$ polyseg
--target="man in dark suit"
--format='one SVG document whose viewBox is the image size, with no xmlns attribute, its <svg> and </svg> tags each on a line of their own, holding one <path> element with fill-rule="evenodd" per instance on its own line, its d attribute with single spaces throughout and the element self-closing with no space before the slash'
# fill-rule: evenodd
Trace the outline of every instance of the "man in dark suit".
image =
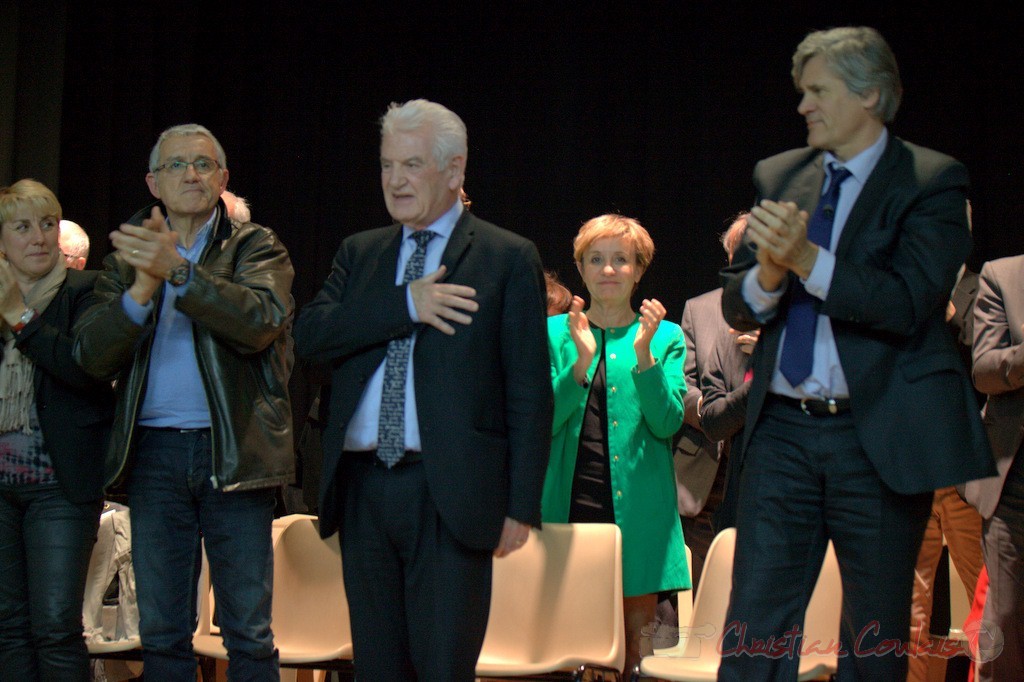
<svg viewBox="0 0 1024 682">
<path fill-rule="evenodd" d="M 531 526 L 540 526 L 540 500 L 550 443 L 552 394 L 545 327 L 545 285 L 539 257 L 533 243 L 473 216 L 459 201 L 467 157 L 466 128 L 457 115 L 436 103 L 418 100 L 391 106 L 381 121 L 381 177 L 386 207 L 398 224 L 356 234 L 343 241 L 324 289 L 301 314 L 295 332 L 298 354 L 333 364 L 329 418 L 323 437 L 321 532 L 326 536 L 339 528 L 358 675 L 370 680 L 472 680 L 488 619 L 492 555 L 502 557 L 524 544 Z"/>
<path fill-rule="evenodd" d="M 685 541 L 691 552 L 691 572 L 693 591 L 697 589 L 707 551 L 716 531 L 715 518 L 723 498 L 726 474 L 724 463 L 728 460 L 731 432 L 721 436 L 721 423 L 715 422 L 716 434 L 710 437 L 702 423 L 703 393 L 703 378 L 717 350 L 716 345 L 723 334 L 729 336 L 730 329 L 722 316 L 721 301 L 722 289 L 718 288 L 685 301 L 681 325 L 687 347 L 684 369 L 687 390 L 684 396 L 684 425 L 678 436 L 674 457 L 678 504 Z M 745 213 L 733 221 L 721 240 L 730 264 L 746 225 Z M 740 350 L 733 339 L 724 352 L 729 355 Z"/>
<path fill-rule="evenodd" d="M 965 499 L 976 507 L 983 518 L 983 550 L 989 577 L 989 587 L 981 624 L 989 626 L 990 634 L 1002 632 L 1003 648 L 999 653 L 997 633 L 994 641 L 983 635 L 978 642 L 982 656 L 977 671 L 979 681 L 1018 679 L 1024 667 L 1024 589 L 1021 584 L 1024 527 L 1024 459 L 1018 456 L 1024 432 L 1024 255 L 987 262 L 981 270 L 975 313 L 975 329 L 973 378 L 977 388 L 988 396 L 984 411 L 984 422 L 996 460 L 998 475 L 968 483 L 965 487 Z"/>
<path fill-rule="evenodd" d="M 902 90 L 893 52 L 876 30 L 860 27 L 809 33 L 793 55 L 793 79 L 802 96 L 797 110 L 806 120 L 809 146 L 760 161 L 753 174 L 759 197 L 747 225 L 748 244 L 724 272 L 724 316 L 736 330 L 761 327 L 748 403 L 733 589 L 719 679 L 793 679 L 799 659 L 784 647 L 797 636 L 829 539 L 834 544 L 843 575 L 840 678 L 898 680 L 906 675 L 906 659 L 893 653 L 907 640 L 914 565 L 935 488 L 987 475 L 993 466 L 968 381 L 944 321 L 944 310 L 958 270 L 972 246 L 964 210 L 968 172 L 954 159 L 891 137 L 884 125 L 894 118 Z M 773 638 L 775 647 L 759 655 L 757 645 Z"/>
</svg>

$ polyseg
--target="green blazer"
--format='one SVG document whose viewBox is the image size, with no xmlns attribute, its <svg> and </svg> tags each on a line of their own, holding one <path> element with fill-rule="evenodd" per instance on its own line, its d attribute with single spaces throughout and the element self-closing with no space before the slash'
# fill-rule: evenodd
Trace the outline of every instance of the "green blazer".
<svg viewBox="0 0 1024 682">
<path fill-rule="evenodd" d="M 639 325 L 635 319 L 628 327 L 594 331 L 596 335 L 605 334 L 609 460 L 615 520 L 623 535 L 623 595 L 634 596 L 691 587 L 676 497 L 670 440 L 683 423 L 683 411 L 685 342 L 680 326 L 663 320 L 650 346 L 657 364 L 643 373 L 637 373 L 633 341 Z M 553 438 L 542 498 L 543 521 L 567 523 L 581 426 L 589 390 L 576 383 L 571 372 L 578 353 L 569 333 L 566 314 L 548 318 L 548 332 L 554 399 Z M 599 360 L 596 356 L 587 374 L 592 378 Z"/>
</svg>

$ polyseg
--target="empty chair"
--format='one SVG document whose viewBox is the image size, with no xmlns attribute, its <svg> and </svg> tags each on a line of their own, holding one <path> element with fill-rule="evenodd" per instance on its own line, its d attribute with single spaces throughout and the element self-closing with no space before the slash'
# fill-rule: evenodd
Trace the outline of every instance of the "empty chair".
<svg viewBox="0 0 1024 682">
<path fill-rule="evenodd" d="M 640 668 L 641 675 L 680 682 L 716 681 L 721 658 L 719 643 L 725 628 L 732 585 L 732 575 L 736 536 L 736 528 L 728 528 L 718 534 L 709 548 L 693 607 L 693 617 L 688 626 L 681 628 L 680 641 L 676 647 L 657 651 L 643 659 Z M 838 564 L 830 542 L 822 568 L 806 613 L 802 648 L 808 648 L 809 654 L 801 657 L 798 680 L 808 680 L 828 677 L 837 670 L 836 648 L 839 641 L 839 623 L 842 592 Z"/>
<path fill-rule="evenodd" d="M 495 559 L 490 615 L 483 647 L 477 666 L 479 677 L 502 678 L 560 673 L 570 677 L 581 673 L 582 668 L 601 669 L 617 679 L 625 661 L 621 561 L 621 533 L 615 524 L 565 524 L 545 523 L 542 531 L 532 530 L 528 541 L 521 549 L 504 558 Z"/>
</svg>

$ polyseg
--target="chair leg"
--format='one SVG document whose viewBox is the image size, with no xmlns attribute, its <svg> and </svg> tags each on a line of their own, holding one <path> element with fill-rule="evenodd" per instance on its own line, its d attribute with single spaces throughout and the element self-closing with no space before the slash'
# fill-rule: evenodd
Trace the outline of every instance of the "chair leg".
<svg viewBox="0 0 1024 682">
<path fill-rule="evenodd" d="M 198 656 L 198 664 L 202 682 L 216 682 L 216 659 L 206 656 Z"/>
</svg>

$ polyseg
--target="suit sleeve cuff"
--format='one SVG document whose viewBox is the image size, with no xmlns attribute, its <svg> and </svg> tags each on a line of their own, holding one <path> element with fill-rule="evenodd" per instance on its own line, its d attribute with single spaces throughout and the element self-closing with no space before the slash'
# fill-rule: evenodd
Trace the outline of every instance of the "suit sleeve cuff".
<svg viewBox="0 0 1024 682">
<path fill-rule="evenodd" d="M 760 264 L 755 264 L 743 278 L 741 292 L 744 301 L 750 308 L 759 322 L 767 322 L 774 314 L 780 301 L 788 286 L 788 280 L 784 280 L 782 285 L 776 291 L 768 292 L 761 287 L 758 281 L 758 275 L 760 271 Z"/>
</svg>

